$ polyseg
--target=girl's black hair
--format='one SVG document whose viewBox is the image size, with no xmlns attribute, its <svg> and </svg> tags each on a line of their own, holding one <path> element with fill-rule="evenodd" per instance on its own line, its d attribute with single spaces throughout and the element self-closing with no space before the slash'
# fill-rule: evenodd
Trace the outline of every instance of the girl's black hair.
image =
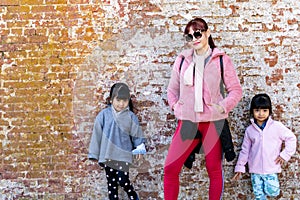
<svg viewBox="0 0 300 200">
<path fill-rule="evenodd" d="M 111 102 L 113 98 L 121 94 L 117 94 L 115 93 L 119 93 L 120 88 L 123 88 L 123 92 L 124 91 L 121 98 L 127 99 L 128 97 L 129 99 L 129 107 L 130 111 L 134 112 L 133 111 L 133 109 L 134 109 L 132 101 L 129 93 L 129 89 L 127 85 L 124 83 L 117 83 L 113 84 L 110 90 L 110 94 L 108 99 L 107 100 L 108 105 L 111 105 Z M 119 91 L 116 91 L 117 90 Z"/>
<path fill-rule="evenodd" d="M 272 114 L 272 105 L 270 97 L 266 94 L 264 93 L 260 93 L 262 94 L 258 94 L 253 97 L 251 101 L 250 108 L 250 114 L 253 115 L 253 110 L 256 109 L 269 109 L 269 113 Z"/>
<path fill-rule="evenodd" d="M 188 22 L 188 23 L 185 28 L 184 33 L 184 34 L 188 34 L 191 27 L 194 31 L 200 30 L 202 31 L 206 31 L 208 30 L 208 26 L 205 20 L 201 18 L 195 18 Z M 217 45 L 215 45 L 211 35 L 210 35 L 208 39 L 208 41 L 209 45 L 212 50 L 217 47 L 215 46 Z"/>
</svg>

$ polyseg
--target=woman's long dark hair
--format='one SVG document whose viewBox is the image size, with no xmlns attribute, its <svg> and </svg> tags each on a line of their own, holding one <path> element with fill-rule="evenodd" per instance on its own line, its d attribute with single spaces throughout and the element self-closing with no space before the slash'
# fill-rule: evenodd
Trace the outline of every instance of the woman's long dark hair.
<svg viewBox="0 0 300 200">
<path fill-rule="evenodd" d="M 184 33 L 184 34 L 188 34 L 191 27 L 194 31 L 200 30 L 202 31 L 206 31 L 208 30 L 208 26 L 206 22 L 206 21 L 201 18 L 196 18 L 192 20 L 188 22 L 188 23 L 185 28 Z M 215 45 L 211 35 L 210 35 L 208 39 L 208 41 L 209 45 L 212 50 L 217 47 L 215 46 L 217 45 Z"/>
<path fill-rule="evenodd" d="M 125 87 L 129 87 L 125 84 L 123 83 L 116 83 L 114 84 L 113 84 L 110 90 L 110 94 L 107 100 L 107 104 L 110 105 L 111 105 L 111 103 L 113 96 L 114 89 L 121 84 L 127 86 Z M 134 107 L 133 108 L 133 104 L 130 96 L 129 101 L 129 107 L 130 111 L 134 112 L 133 111 Z"/>
</svg>

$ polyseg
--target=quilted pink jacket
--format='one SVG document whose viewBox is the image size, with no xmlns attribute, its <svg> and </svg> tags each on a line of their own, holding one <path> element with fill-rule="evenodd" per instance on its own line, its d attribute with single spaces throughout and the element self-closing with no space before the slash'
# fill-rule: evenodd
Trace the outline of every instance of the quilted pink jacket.
<svg viewBox="0 0 300 200">
<path fill-rule="evenodd" d="M 205 66 L 203 78 L 203 103 L 204 108 L 203 112 L 194 112 L 194 101 L 195 97 L 194 86 L 187 86 L 183 84 L 183 75 L 190 64 L 192 60 L 194 50 L 192 49 L 186 50 L 179 54 L 175 61 L 167 91 L 168 102 L 171 109 L 174 109 L 174 113 L 177 119 L 184 120 L 189 120 L 195 122 L 199 122 L 214 121 L 226 118 L 228 117 L 228 113 L 235 107 L 242 97 L 242 89 L 232 61 L 225 53 L 216 48 L 215 48 L 212 53 L 211 57 Z M 223 98 L 220 90 L 221 73 L 219 56 L 223 55 L 224 82 L 227 93 L 226 98 Z M 218 104 L 224 108 L 225 112 L 221 113 L 210 104 Z M 181 69 L 179 67 L 183 56 L 184 58 Z"/>
</svg>

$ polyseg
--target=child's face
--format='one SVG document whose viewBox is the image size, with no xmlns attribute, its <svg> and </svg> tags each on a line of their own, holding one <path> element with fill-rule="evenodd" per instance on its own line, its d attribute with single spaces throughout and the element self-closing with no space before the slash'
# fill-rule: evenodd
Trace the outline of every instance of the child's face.
<svg viewBox="0 0 300 200">
<path fill-rule="evenodd" d="M 253 109 L 253 116 L 255 120 L 256 118 L 257 123 L 261 125 L 269 116 L 270 112 L 269 114 L 269 109 Z"/>
<path fill-rule="evenodd" d="M 112 104 L 113 106 L 116 111 L 119 112 L 123 110 L 127 107 L 128 107 L 129 103 L 129 99 L 121 99 L 117 97 L 115 97 L 114 99 L 113 97 Z"/>
</svg>

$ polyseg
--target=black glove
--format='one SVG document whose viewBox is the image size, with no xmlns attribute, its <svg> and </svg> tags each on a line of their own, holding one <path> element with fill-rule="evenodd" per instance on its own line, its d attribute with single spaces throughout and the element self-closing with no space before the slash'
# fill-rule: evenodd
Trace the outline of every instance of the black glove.
<svg viewBox="0 0 300 200">
<path fill-rule="evenodd" d="M 235 159 L 236 155 L 233 149 L 228 149 L 230 150 L 225 151 L 225 158 L 227 161 L 228 162 L 229 162 Z"/>
</svg>

